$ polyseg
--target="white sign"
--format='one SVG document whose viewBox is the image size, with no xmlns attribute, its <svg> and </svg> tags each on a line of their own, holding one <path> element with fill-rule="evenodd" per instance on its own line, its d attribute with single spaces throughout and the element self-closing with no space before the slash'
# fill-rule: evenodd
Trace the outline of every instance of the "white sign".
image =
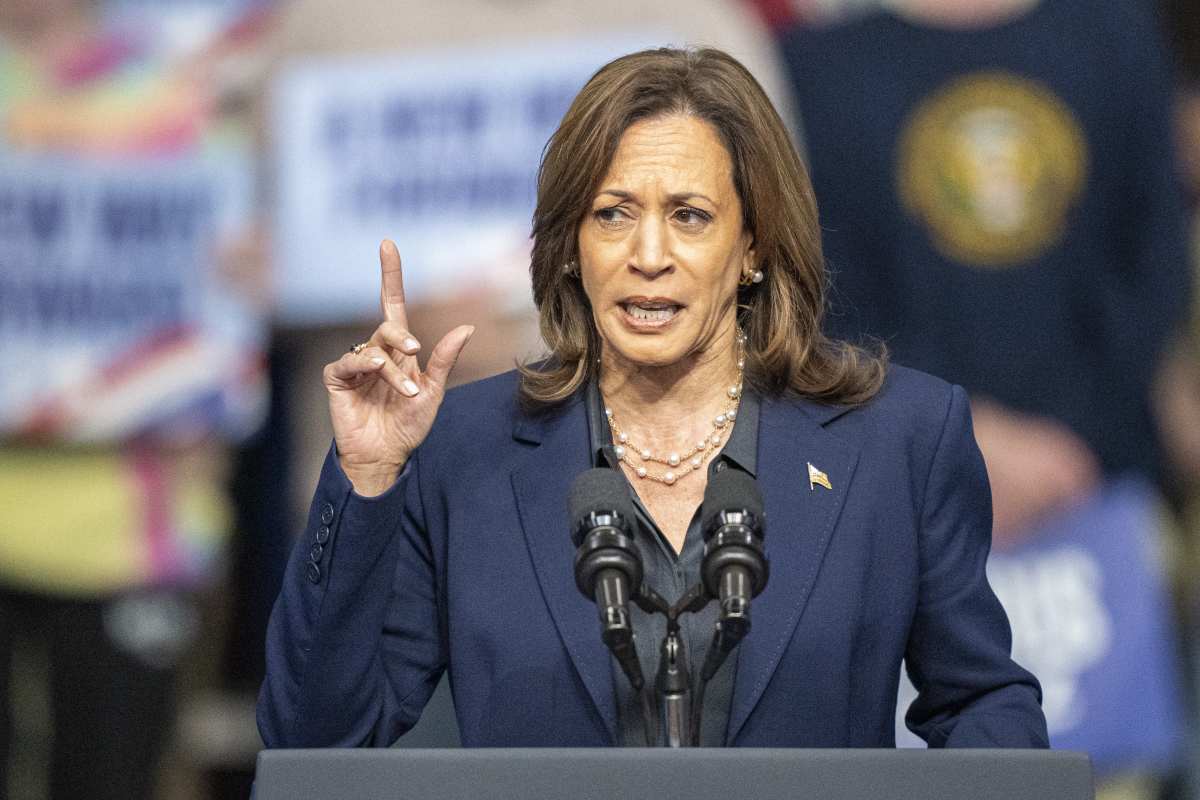
<svg viewBox="0 0 1200 800">
<path fill-rule="evenodd" d="M 383 237 L 396 240 L 404 263 L 406 295 L 413 301 L 480 291 L 503 294 L 514 306 L 529 306 L 529 237 L 540 154 L 576 93 L 599 67 L 618 55 L 669 41 L 658 32 L 598 41 L 592 39 L 536 41 L 517 47 L 449 50 L 419 57 L 355 57 L 298 62 L 283 72 L 275 89 L 273 119 L 278 194 L 276 228 L 278 314 L 284 321 L 302 324 L 373 318 L 378 312 L 378 246 Z"/>
<path fill-rule="evenodd" d="M 216 244 L 249 216 L 250 174 L 242 159 L 93 161 L 69 159 L 7 157 L 0 161 L 0 431 L 9 434 L 34 434 L 72 441 L 107 441 L 178 425 L 211 427 L 233 433 L 251 424 L 262 398 L 260 324 L 216 272 Z"/>
</svg>

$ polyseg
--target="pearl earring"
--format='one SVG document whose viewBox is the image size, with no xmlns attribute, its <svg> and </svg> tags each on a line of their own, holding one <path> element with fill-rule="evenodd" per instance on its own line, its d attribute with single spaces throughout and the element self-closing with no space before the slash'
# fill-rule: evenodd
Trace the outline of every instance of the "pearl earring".
<svg viewBox="0 0 1200 800">
<path fill-rule="evenodd" d="M 755 269 L 756 270 L 743 272 L 739 281 L 739 285 L 746 287 L 762 282 L 764 278 L 764 274 L 761 270 Z"/>
</svg>

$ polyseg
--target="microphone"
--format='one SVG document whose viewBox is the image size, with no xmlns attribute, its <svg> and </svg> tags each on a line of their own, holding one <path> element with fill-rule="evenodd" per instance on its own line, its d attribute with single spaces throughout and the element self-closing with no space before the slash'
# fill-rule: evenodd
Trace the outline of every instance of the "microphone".
<svg viewBox="0 0 1200 800">
<path fill-rule="evenodd" d="M 708 480 L 701 509 L 705 546 L 701 567 L 701 578 L 707 595 L 718 599 L 720 608 L 719 617 L 692 699 L 690 718 L 690 739 L 699 746 L 704 696 L 707 684 L 715 675 L 728 656 L 750 630 L 750 600 L 762 591 L 768 579 L 768 566 L 763 549 L 765 518 L 761 493 L 754 479 L 739 470 L 727 469 L 718 472 Z"/>
<path fill-rule="evenodd" d="M 630 593 L 639 591 L 643 577 L 643 563 L 632 534 L 637 523 L 627 484 L 622 475 L 613 469 L 595 468 L 582 473 L 572 485 L 568 499 L 569 516 L 572 526 L 572 537 L 577 549 L 574 565 L 576 585 L 583 595 L 597 604 L 602 628 L 602 638 L 637 691 L 643 690 L 644 679 L 636 652 L 629 610 Z"/>
<path fill-rule="evenodd" d="M 769 571 L 763 548 L 765 524 L 761 492 L 753 478 L 739 470 L 728 469 L 716 473 L 707 483 L 701 511 L 705 544 L 701 574 L 706 591 L 720 602 L 720 615 L 716 633 L 700 678 L 705 681 L 713 676 L 726 656 L 750 630 L 750 600 L 761 592 L 766 585 Z"/>
</svg>

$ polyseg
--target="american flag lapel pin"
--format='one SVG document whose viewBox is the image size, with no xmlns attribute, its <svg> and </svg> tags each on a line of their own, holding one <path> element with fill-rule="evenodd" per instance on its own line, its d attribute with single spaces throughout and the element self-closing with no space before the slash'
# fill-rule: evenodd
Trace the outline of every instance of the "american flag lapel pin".
<svg viewBox="0 0 1200 800">
<path fill-rule="evenodd" d="M 822 471 L 816 467 L 811 462 L 807 462 L 808 475 L 810 486 L 810 491 L 814 490 L 816 485 L 820 485 L 827 489 L 832 490 L 832 487 L 827 475 Z"/>
</svg>

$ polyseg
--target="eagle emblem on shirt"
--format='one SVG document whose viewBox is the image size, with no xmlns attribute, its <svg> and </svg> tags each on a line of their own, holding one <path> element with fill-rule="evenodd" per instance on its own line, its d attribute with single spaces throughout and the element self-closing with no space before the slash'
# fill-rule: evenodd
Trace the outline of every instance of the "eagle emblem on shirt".
<svg viewBox="0 0 1200 800">
<path fill-rule="evenodd" d="M 951 260 L 977 267 L 1007 267 L 1035 259 L 1061 239 L 1067 216 L 1082 192 L 1087 172 L 1087 147 L 1084 134 L 1071 109 L 1050 88 L 1036 81 L 1005 72 L 985 72 L 957 78 L 922 100 L 904 121 L 898 147 L 897 188 L 906 212 L 927 230 L 934 246 Z"/>
</svg>

